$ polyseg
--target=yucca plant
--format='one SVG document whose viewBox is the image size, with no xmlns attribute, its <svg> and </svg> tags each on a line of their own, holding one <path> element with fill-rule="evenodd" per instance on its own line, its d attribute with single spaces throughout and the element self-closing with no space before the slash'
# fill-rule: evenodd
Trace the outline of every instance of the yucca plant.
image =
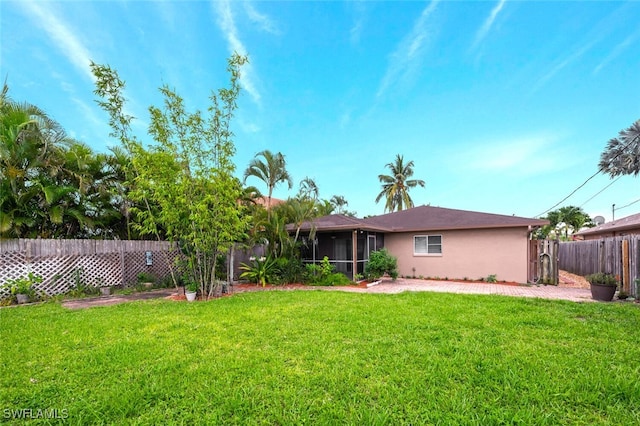
<svg viewBox="0 0 640 426">
<path fill-rule="evenodd" d="M 271 282 L 275 273 L 277 270 L 277 261 L 275 258 L 265 257 L 255 258 L 250 258 L 251 264 L 240 263 L 240 269 L 244 271 L 240 276 L 240 278 L 249 280 L 250 282 L 254 282 L 260 284 L 264 287 L 268 281 Z"/>
</svg>

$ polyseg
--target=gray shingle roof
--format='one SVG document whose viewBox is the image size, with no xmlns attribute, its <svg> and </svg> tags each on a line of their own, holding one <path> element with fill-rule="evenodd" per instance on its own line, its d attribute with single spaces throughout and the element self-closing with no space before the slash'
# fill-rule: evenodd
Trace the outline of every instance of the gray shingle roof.
<svg viewBox="0 0 640 426">
<path fill-rule="evenodd" d="M 364 220 L 340 214 L 335 214 L 321 217 L 314 219 L 313 224 L 317 230 L 336 231 L 340 230 L 363 229 L 375 231 L 390 231 L 390 230 L 366 224 Z M 309 231 L 312 226 L 312 222 L 304 222 L 301 226 L 301 231 Z M 295 230 L 295 226 L 291 224 L 287 225 L 287 230 Z"/>
<path fill-rule="evenodd" d="M 542 226 L 550 223 L 545 220 L 525 218 L 521 217 L 452 209 L 427 206 L 421 206 L 410 209 L 364 219 L 364 222 L 376 226 L 388 228 L 395 232 L 414 231 L 441 230 L 464 229 L 492 228 Z"/>
<path fill-rule="evenodd" d="M 611 222 L 605 223 L 601 225 L 581 231 L 574 235 L 593 235 L 603 233 L 633 229 L 640 229 L 640 213 L 621 218 Z"/>
<path fill-rule="evenodd" d="M 355 218 L 343 215 L 331 215 L 318 218 L 313 221 L 317 231 L 324 231 L 358 229 L 385 232 L 400 232 L 463 229 L 522 227 L 538 227 L 550 223 L 544 220 L 477 212 L 426 206 L 421 206 L 410 209 L 362 219 Z M 307 231 L 311 228 L 311 222 L 304 222 L 300 230 Z M 291 224 L 288 229 L 295 229 Z"/>
</svg>

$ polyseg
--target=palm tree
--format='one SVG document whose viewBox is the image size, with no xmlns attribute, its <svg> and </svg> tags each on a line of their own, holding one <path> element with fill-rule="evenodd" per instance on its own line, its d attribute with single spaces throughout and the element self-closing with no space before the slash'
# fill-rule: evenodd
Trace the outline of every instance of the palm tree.
<svg viewBox="0 0 640 426">
<path fill-rule="evenodd" d="M 543 228 L 540 233 L 540 237 L 547 238 L 550 232 L 554 230 L 558 233 L 560 233 L 564 240 L 568 240 L 570 228 L 572 233 L 578 232 L 584 227 L 591 227 L 595 225 L 589 215 L 583 211 L 580 207 L 572 206 L 564 206 L 562 208 L 549 212 L 545 219 L 551 223 Z M 564 224 L 564 227 L 560 228 L 560 224 Z"/>
<path fill-rule="evenodd" d="M 345 207 L 349 204 L 348 203 L 344 196 L 340 195 L 335 195 L 330 199 L 330 203 L 334 206 L 334 208 L 337 214 L 344 214 L 347 212 Z"/>
<path fill-rule="evenodd" d="M 610 140 L 607 145 L 606 149 L 602 152 L 599 164 L 600 170 L 610 175 L 611 178 L 621 175 L 631 175 L 638 176 L 640 173 L 640 120 L 636 120 L 630 127 L 619 132 L 619 136 Z"/>
<path fill-rule="evenodd" d="M 302 199 L 311 199 L 316 200 L 319 194 L 319 190 L 316 183 L 314 179 L 309 177 L 305 177 L 300 183 L 300 187 L 298 197 Z"/>
<path fill-rule="evenodd" d="M 270 210 L 272 194 L 273 190 L 279 183 L 284 182 L 288 183 L 288 188 L 291 189 L 293 185 L 292 179 L 286 169 L 286 162 L 284 156 L 279 152 L 275 154 L 268 150 L 264 150 L 256 154 L 254 158 L 250 163 L 244 174 L 244 182 L 246 183 L 247 178 L 251 176 L 256 177 L 266 183 L 268 191 L 267 204 L 266 209 Z M 263 157 L 264 161 L 258 158 Z"/>
<path fill-rule="evenodd" d="M 69 138 L 62 127 L 36 106 L 11 100 L 7 95 L 8 89 L 6 84 L 0 94 L 0 237 L 82 238 L 96 235 L 96 232 L 106 232 L 122 218 L 112 190 L 119 177 L 110 173 L 106 154 L 95 154 L 87 145 Z"/>
<path fill-rule="evenodd" d="M 50 177 L 56 174 L 61 163 L 59 150 L 53 145 L 64 137 L 64 132 L 60 126 L 37 107 L 26 103 L 18 103 L 8 97 L 8 88 L 6 82 L 0 94 L 0 186 L 2 193 L 0 200 L 0 235 L 12 237 L 34 237 L 33 230 L 38 228 L 45 216 L 43 210 L 47 196 L 43 188 L 49 188 L 49 196 L 51 192 Z"/>
<path fill-rule="evenodd" d="M 402 156 L 397 154 L 394 163 L 389 163 L 385 166 L 391 170 L 391 175 L 386 175 L 382 174 L 377 176 L 382 184 L 382 190 L 375 199 L 377 204 L 382 198 L 386 198 L 385 212 L 400 211 L 406 208 L 412 208 L 414 204 L 408 192 L 409 189 L 417 186 L 424 187 L 426 183 L 422 180 L 416 179 L 409 179 L 413 174 L 414 161 L 410 161 L 405 164 Z"/>
</svg>

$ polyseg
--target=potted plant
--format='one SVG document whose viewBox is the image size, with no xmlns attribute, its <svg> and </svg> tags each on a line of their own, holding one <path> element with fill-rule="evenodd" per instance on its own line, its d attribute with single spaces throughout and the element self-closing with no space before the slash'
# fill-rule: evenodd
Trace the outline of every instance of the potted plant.
<svg viewBox="0 0 640 426">
<path fill-rule="evenodd" d="M 10 292 L 16 299 L 17 303 L 21 304 L 26 303 L 36 294 L 33 288 L 34 284 L 43 282 L 42 277 L 29 272 L 28 276 L 10 280 L 7 281 L 4 286 L 8 288 Z"/>
<path fill-rule="evenodd" d="M 618 285 L 618 281 L 617 277 L 611 274 L 599 272 L 601 273 L 597 273 L 588 275 L 584 278 L 590 283 L 590 286 L 593 300 L 606 301 L 612 301 Z"/>
<path fill-rule="evenodd" d="M 197 293 L 198 287 L 197 283 L 193 282 L 194 281 L 190 281 L 186 284 L 185 289 L 185 293 L 187 300 L 187 301 L 191 302 L 195 301 Z"/>
</svg>

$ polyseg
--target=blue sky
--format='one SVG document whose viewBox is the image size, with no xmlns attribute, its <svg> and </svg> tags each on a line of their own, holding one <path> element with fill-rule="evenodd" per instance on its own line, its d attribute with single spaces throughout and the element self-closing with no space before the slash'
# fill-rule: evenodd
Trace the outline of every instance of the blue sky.
<svg viewBox="0 0 640 426">
<path fill-rule="evenodd" d="M 533 217 L 552 207 L 597 171 L 598 158 L 607 141 L 640 117 L 640 2 L 412 1 L 407 2 L 207 1 L 4 1 L 0 2 L 1 76 L 7 80 L 12 98 L 37 105 L 62 124 L 69 134 L 102 152 L 117 143 L 108 136 L 107 118 L 95 103 L 89 61 L 111 65 L 127 83 L 128 111 L 137 118 L 133 131 L 144 138 L 148 122 L 148 106 L 162 103 L 157 88 L 165 83 L 178 90 L 190 108 L 206 109 L 209 91 L 227 84 L 226 60 L 232 51 L 248 54 L 251 62 L 243 71 L 243 90 L 234 124 L 238 177 L 258 151 L 267 149 L 285 154 L 296 188 L 279 187 L 273 195 L 282 199 L 295 194 L 299 181 L 308 176 L 316 180 L 322 199 L 342 194 L 359 216 L 383 213 L 384 205 L 373 202 L 381 187 L 377 177 L 398 153 L 415 162 L 415 177 L 426 181 L 426 187 L 411 191 L 415 204 Z M 622 207 L 640 199 L 640 179 L 628 175 L 613 182 L 599 174 L 561 205 L 580 205 L 587 213 L 611 219 L 612 204 Z M 616 211 L 616 218 L 640 212 L 640 202 Z M 246 182 L 261 187 L 259 181 Z"/>
</svg>

